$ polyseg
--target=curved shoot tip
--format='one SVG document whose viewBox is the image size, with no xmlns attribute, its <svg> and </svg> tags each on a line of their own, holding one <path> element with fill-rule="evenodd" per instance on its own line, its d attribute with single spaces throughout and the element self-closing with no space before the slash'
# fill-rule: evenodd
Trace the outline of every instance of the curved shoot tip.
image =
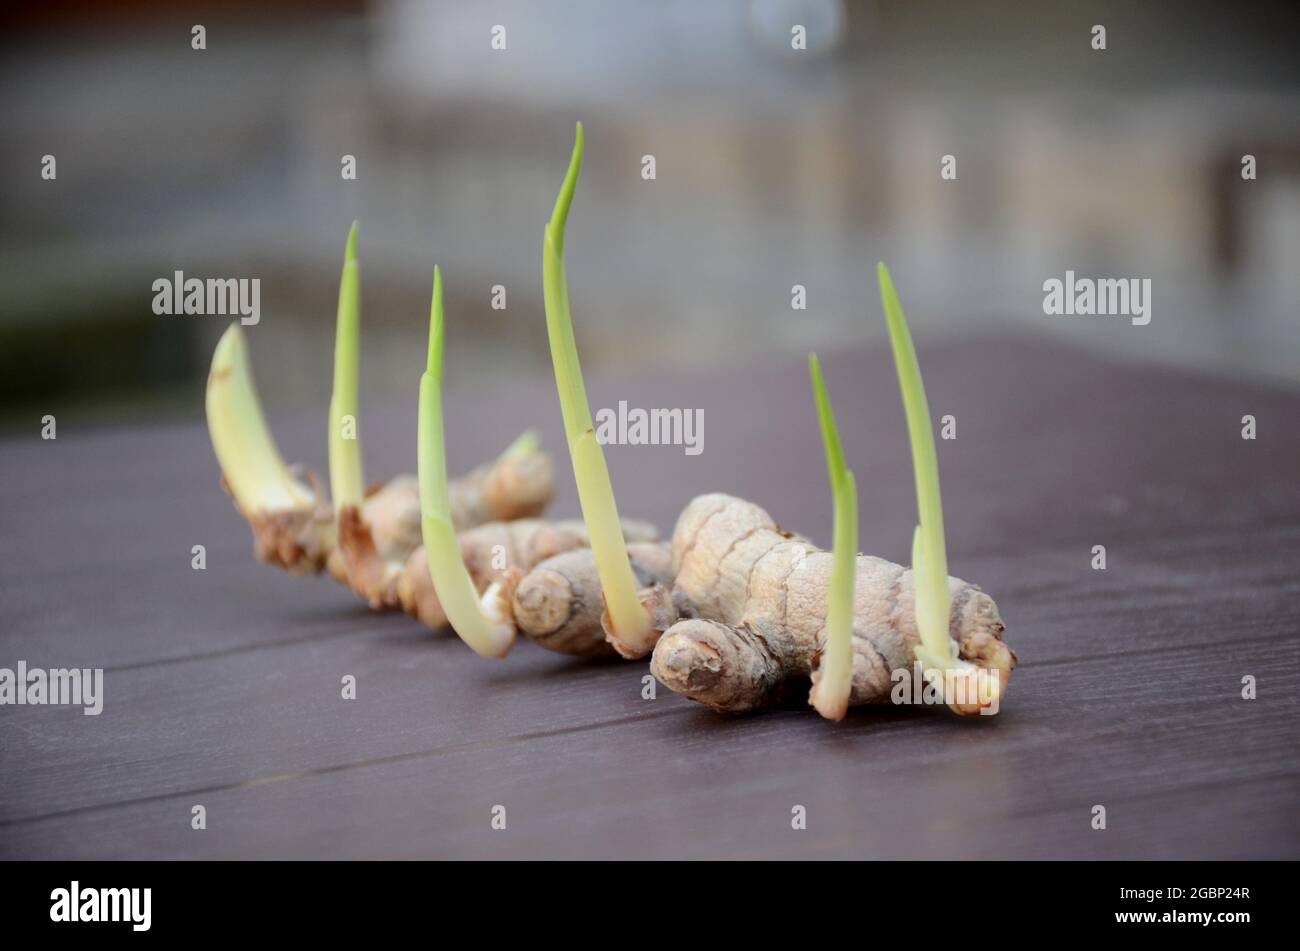
<svg viewBox="0 0 1300 951">
<path fill-rule="evenodd" d="M 575 141 L 569 166 L 554 208 L 549 227 L 557 256 L 562 257 L 564 249 L 564 233 L 582 164 L 584 151 L 584 139 L 582 122 L 577 122 L 575 130 Z"/>
<path fill-rule="evenodd" d="M 364 497 L 364 473 L 358 429 L 360 320 L 360 265 L 356 256 L 357 226 L 354 222 L 347 239 L 344 265 L 340 281 L 336 328 L 333 385 L 329 416 L 329 460 L 331 491 L 336 513 L 347 507 L 360 507 Z"/>
<path fill-rule="evenodd" d="M 502 454 L 500 458 L 514 458 L 529 455 L 538 451 L 542 443 L 541 437 L 536 429 L 528 429 L 515 439 Z"/>
<path fill-rule="evenodd" d="M 464 563 L 452 521 L 448 484 L 440 377 L 444 329 L 440 271 L 435 268 L 435 285 L 430 325 L 429 367 L 420 379 L 418 414 L 418 477 L 422 520 L 422 532 L 431 580 L 448 622 L 456 632 L 475 652 L 488 657 L 505 657 L 515 638 L 514 626 L 498 617 L 484 616 L 478 593 Z"/>
<path fill-rule="evenodd" d="M 847 468 L 833 411 L 816 354 L 810 354 L 809 367 L 825 450 L 834 506 L 834 527 L 832 573 L 829 585 L 824 645 L 809 701 L 824 718 L 841 720 L 847 711 L 852 678 L 852 638 L 855 612 L 858 539 L 856 485 L 853 473 Z"/>
<path fill-rule="evenodd" d="M 957 663 L 950 646 L 949 633 L 950 596 L 937 458 L 929 408 L 914 346 L 902 307 L 887 268 L 882 262 L 877 265 L 880 291 L 904 406 L 913 461 L 920 524 L 914 537 L 913 563 L 918 631 L 927 655 L 942 667 Z"/>
<path fill-rule="evenodd" d="M 441 386 L 443 371 L 444 333 L 444 322 L 443 287 L 440 267 L 435 265 L 434 269 L 432 298 L 431 303 L 427 371 L 435 376 Z"/>
<path fill-rule="evenodd" d="M 247 517 L 258 513 L 301 509 L 315 503 L 315 494 L 294 477 L 282 458 L 266 423 L 253 379 L 243 331 L 238 323 L 233 323 L 223 334 L 215 348 L 205 390 L 205 412 L 211 440 L 221 469 L 231 493 Z"/>
<path fill-rule="evenodd" d="M 213 383 L 212 374 L 231 363 L 236 357 L 236 351 L 244 352 L 246 346 L 242 329 L 240 322 L 232 322 L 222 334 L 215 349 L 207 383 L 210 388 Z"/>
<path fill-rule="evenodd" d="M 812 352 L 809 357 L 809 367 L 814 393 L 815 403 L 821 428 L 832 490 L 838 486 L 839 481 L 847 471 L 842 445 L 817 355 Z"/>
<path fill-rule="evenodd" d="M 354 220 L 350 228 L 345 248 L 345 263 L 357 260 L 357 256 L 356 252 L 359 229 L 359 221 Z"/>
</svg>

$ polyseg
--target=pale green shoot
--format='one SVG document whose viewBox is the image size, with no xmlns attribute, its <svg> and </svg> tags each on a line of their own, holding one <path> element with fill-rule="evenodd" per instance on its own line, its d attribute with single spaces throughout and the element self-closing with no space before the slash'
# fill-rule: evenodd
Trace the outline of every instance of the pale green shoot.
<svg viewBox="0 0 1300 951">
<path fill-rule="evenodd" d="M 516 635 L 512 625 L 493 622 L 482 613 L 477 592 L 463 561 L 451 517 L 444 435 L 444 421 L 441 396 L 444 335 L 443 297 L 440 270 L 435 266 L 427 368 L 420 380 L 418 420 L 418 474 L 422 519 L 422 532 L 431 578 L 440 603 L 453 629 L 478 654 L 488 657 L 505 657 Z"/>
<path fill-rule="evenodd" d="M 959 664 L 953 654 L 949 634 L 950 597 L 937 459 L 930 414 L 917 358 L 904 313 L 887 268 L 882 262 L 878 266 L 878 280 L 905 411 L 913 460 L 920 523 L 914 534 L 912 555 L 915 592 L 916 620 L 921 642 L 917 655 L 926 668 L 950 668 Z"/>
<path fill-rule="evenodd" d="M 825 643 L 810 701 L 822 716 L 836 720 L 842 719 L 847 709 L 852 677 L 852 637 L 855 611 L 858 538 L 856 485 L 853 473 L 847 467 L 831 404 L 816 354 L 810 354 L 809 367 L 825 450 L 834 508 L 833 559 L 827 606 Z"/>
<path fill-rule="evenodd" d="M 330 404 L 328 438 L 331 493 L 336 514 L 346 506 L 360 508 L 364 497 L 364 479 L 361 447 L 358 429 L 358 401 L 360 306 L 360 271 L 356 253 L 358 224 L 354 221 L 348 236 L 339 291 L 334 358 L 333 390 Z"/>
<path fill-rule="evenodd" d="M 502 452 L 500 458 L 504 459 L 530 455 L 538 451 L 541 445 L 541 436 L 536 430 L 530 429 L 524 432 Z"/>
<path fill-rule="evenodd" d="M 245 515 L 303 509 L 316 503 L 315 494 L 294 476 L 283 460 L 266 424 L 251 372 L 243 331 L 237 322 L 225 331 L 215 350 L 206 387 L 205 404 L 207 423 L 216 456 L 231 493 Z"/>
<path fill-rule="evenodd" d="M 579 122 L 571 162 L 544 237 L 543 265 L 544 299 L 549 339 L 558 392 L 581 506 L 604 595 L 612 644 L 627 656 L 644 656 L 652 647 L 657 634 L 652 627 L 650 615 L 640 602 L 637 582 L 632 569 L 603 452 L 595 436 L 573 331 L 563 254 L 565 226 L 583 158 L 583 130 Z"/>
</svg>

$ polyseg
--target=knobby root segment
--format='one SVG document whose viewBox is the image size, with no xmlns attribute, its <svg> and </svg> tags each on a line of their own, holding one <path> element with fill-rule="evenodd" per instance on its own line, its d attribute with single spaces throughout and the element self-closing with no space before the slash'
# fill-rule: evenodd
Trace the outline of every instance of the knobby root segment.
<svg viewBox="0 0 1300 951">
<path fill-rule="evenodd" d="M 782 531 L 762 507 L 728 495 L 710 494 L 695 498 L 681 514 L 672 538 L 675 605 L 686 618 L 669 627 L 655 647 L 650 669 L 666 687 L 720 711 L 737 713 L 755 710 L 781 698 L 783 686 L 810 677 L 819 660 L 835 558 L 803 539 Z M 914 571 L 872 556 L 858 555 L 855 560 L 855 588 L 852 617 L 850 705 L 889 703 L 894 671 L 910 671 L 921 644 L 916 618 Z M 971 683 L 979 670 L 996 674 L 991 695 L 979 696 L 972 690 L 944 698 L 955 712 L 968 714 L 998 707 L 1017 657 L 1002 641 L 1003 624 L 994 601 L 979 588 L 950 577 L 944 585 L 954 609 L 945 639 L 956 643 L 960 671 Z"/>
<path fill-rule="evenodd" d="M 565 227 L 583 159 L 583 129 L 579 122 L 570 164 L 551 217 L 543 233 L 543 288 L 549 342 L 568 443 L 583 516 L 587 526 L 605 604 L 606 637 L 619 653 L 627 657 L 643 657 L 651 651 L 658 636 L 653 609 L 642 602 L 635 570 L 621 532 L 616 503 L 603 452 L 595 437 L 573 331 L 564 256 Z"/>
<path fill-rule="evenodd" d="M 539 645 L 561 653 L 582 656 L 628 656 L 608 634 L 609 620 L 601 594 L 600 580 L 594 553 L 589 549 L 578 549 L 542 562 L 515 586 L 511 604 L 513 614 L 520 631 Z M 678 619 L 671 595 L 671 555 L 666 545 L 633 542 L 627 546 L 629 562 L 638 586 L 638 600 L 658 631 L 665 629 Z"/>
<path fill-rule="evenodd" d="M 611 653 L 599 623 L 600 595 L 585 525 L 578 519 L 552 521 L 521 519 L 509 522 L 491 522 L 458 534 L 461 557 L 485 608 L 497 623 L 516 624 L 520 632 L 546 646 L 562 652 L 590 654 Z M 429 574 L 427 552 L 420 546 L 410 556 L 398 580 L 397 591 L 403 609 L 432 628 L 444 627 L 448 621 Z M 651 543 L 659 536 L 655 528 L 647 523 L 630 520 L 623 522 L 623 533 L 633 541 L 633 553 L 644 558 L 639 543 Z M 554 562 L 559 562 L 561 572 L 580 580 L 562 597 L 549 587 Z M 585 575 L 572 570 L 575 559 L 559 560 L 581 548 L 577 562 L 584 565 Z M 655 565 L 665 569 L 670 560 L 665 553 Z M 558 631 L 572 615 L 574 621 Z M 652 580 L 664 581 L 662 573 Z M 521 603 L 515 599 L 523 591 Z"/>
<path fill-rule="evenodd" d="M 339 546 L 345 555 L 348 584 L 376 609 L 396 608 L 403 603 L 399 589 L 413 553 L 423 544 L 418 478 L 403 474 L 370 491 L 361 508 L 344 508 L 339 521 Z M 535 438 L 517 442 L 494 460 L 449 483 L 452 526 L 458 534 L 483 524 L 533 518 L 542 514 L 553 496 L 553 472 L 550 457 L 541 451 Z M 433 626 L 445 624 L 444 618 Z"/>
<path fill-rule="evenodd" d="M 812 674 L 813 685 L 808 701 L 824 718 L 840 721 L 846 715 L 851 686 L 853 610 L 856 578 L 855 561 L 857 554 L 857 501 L 854 475 L 847 467 L 836 422 L 817 357 L 813 353 L 809 359 L 809 368 L 826 455 L 834 508 L 833 557 L 824 632 L 819 660 Z"/>
</svg>

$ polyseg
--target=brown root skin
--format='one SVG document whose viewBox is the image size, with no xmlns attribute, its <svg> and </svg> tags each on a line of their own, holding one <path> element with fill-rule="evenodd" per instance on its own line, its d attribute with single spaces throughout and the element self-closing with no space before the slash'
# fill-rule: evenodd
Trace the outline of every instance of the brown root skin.
<svg viewBox="0 0 1300 951">
<path fill-rule="evenodd" d="M 832 555 L 780 530 L 762 508 L 735 497 L 717 494 L 698 497 L 682 513 L 672 540 L 678 603 L 691 605 L 698 616 L 670 626 L 655 648 L 650 669 L 666 687 L 723 712 L 748 712 L 774 701 L 786 682 L 815 675 L 823 640 Z M 915 625 L 912 572 L 882 559 L 858 555 L 854 618 L 852 684 L 848 705 L 890 702 L 893 670 L 911 670 L 919 637 Z M 954 578 L 949 580 L 952 603 L 950 633 L 960 657 L 974 669 L 997 670 L 1000 699 L 1017 658 L 1001 640 L 1004 627 L 993 600 L 976 587 Z M 979 713 L 981 703 L 952 704 L 959 713 Z"/>
<path fill-rule="evenodd" d="M 553 497 L 553 467 L 549 456 L 538 449 L 520 453 L 507 453 L 492 462 L 484 464 L 448 484 L 453 525 L 458 532 L 486 523 L 536 517 L 541 515 Z"/>
<path fill-rule="evenodd" d="M 580 548 L 551 558 L 539 564 L 520 581 L 514 590 L 513 613 L 519 631 L 539 645 L 560 653 L 589 657 L 612 656 L 619 652 L 615 643 L 607 638 L 604 623 L 605 607 L 594 555 L 590 548 Z M 671 555 L 666 545 L 644 542 L 629 542 L 628 553 L 635 574 L 640 585 L 642 602 L 663 631 L 676 618 L 671 597 Z"/>
<path fill-rule="evenodd" d="M 418 480 L 414 475 L 401 475 L 369 490 L 360 511 L 350 506 L 340 511 L 338 544 L 343 553 L 345 582 L 375 609 L 392 609 L 406 605 L 399 589 L 410 558 L 423 541 Z M 508 453 L 449 483 L 453 523 L 459 533 L 482 525 L 540 514 L 553 494 L 551 459 L 538 449 L 519 453 Z M 410 592 L 411 612 L 440 627 L 446 618 L 428 602 L 428 592 Z"/>
<path fill-rule="evenodd" d="M 430 576 L 425 548 L 421 546 L 410 555 L 397 582 L 397 592 L 400 605 L 404 611 L 431 628 L 440 629 L 447 626 L 447 619 L 439 601 Z"/>
<path fill-rule="evenodd" d="M 510 522 L 493 522 L 463 531 L 457 536 L 462 556 L 477 590 L 482 594 L 494 583 L 503 582 L 513 571 L 521 576 L 537 565 L 555 556 L 589 545 L 589 537 L 581 520 L 546 521 L 537 519 L 521 519 Z M 422 545 L 409 556 L 394 585 L 397 600 L 405 611 L 431 627 L 440 628 L 446 625 L 446 617 L 437 598 L 428 568 L 427 556 Z M 625 536 L 631 538 L 657 538 L 657 529 L 647 523 L 624 519 L 623 525 Z M 513 603 L 513 588 L 502 593 Z"/>
<path fill-rule="evenodd" d="M 246 512 L 236 505 L 253 530 L 256 558 L 296 574 L 314 574 L 327 570 L 337 580 L 350 586 L 375 608 L 395 608 L 399 602 L 396 586 L 406 561 L 421 541 L 421 520 L 417 477 L 405 474 L 369 490 L 360 510 L 345 508 L 336 521 L 318 477 L 312 471 L 294 467 L 309 484 L 313 502 L 296 509 Z M 553 496 L 553 475 L 550 457 L 537 448 L 508 452 L 449 483 L 453 523 L 458 532 L 489 521 L 539 516 Z M 220 485 L 231 494 L 224 475 Z"/>
<path fill-rule="evenodd" d="M 220 483 L 223 490 L 230 496 L 235 507 L 249 524 L 253 534 L 255 557 L 260 561 L 280 567 L 295 575 L 318 574 L 327 567 L 336 547 L 335 533 L 332 513 L 327 505 L 320 501 L 323 497 L 317 477 L 308 470 L 302 470 L 318 501 L 298 509 L 289 509 L 271 512 L 245 512 L 234 499 L 224 475 Z"/>
<path fill-rule="evenodd" d="M 361 514 L 371 530 L 372 540 L 379 554 L 387 559 L 397 558 L 403 560 L 422 543 L 421 513 L 418 481 L 417 476 L 406 474 L 397 476 L 385 483 L 370 487 L 363 502 Z"/>
<path fill-rule="evenodd" d="M 255 556 L 258 560 L 281 567 L 295 575 L 316 574 L 325 569 L 333 550 L 332 519 L 328 509 L 315 508 L 246 515 L 254 536 Z"/>
<path fill-rule="evenodd" d="M 746 625 L 732 626 L 715 621 L 698 618 L 681 621 L 669 628 L 655 647 L 651 669 L 657 679 L 668 688 L 723 712 L 746 713 L 766 704 L 783 675 L 778 662 L 767 650 L 760 636 Z"/>
<path fill-rule="evenodd" d="M 296 509 L 248 512 L 234 505 L 252 528 L 257 559 L 299 575 L 328 572 L 337 580 L 352 587 L 375 608 L 390 608 L 398 606 L 397 581 L 409 556 L 422 541 L 417 478 L 412 475 L 399 476 L 369 490 L 360 512 L 336 520 L 318 476 L 310 470 L 292 467 L 309 485 L 314 502 Z M 549 457 L 538 449 L 506 454 L 449 483 L 453 520 L 458 532 L 493 519 L 505 520 L 535 516 L 542 512 L 553 494 L 552 466 Z M 220 486 L 230 495 L 229 486 L 223 474 Z"/>
<path fill-rule="evenodd" d="M 355 506 L 346 506 L 339 512 L 339 552 L 343 567 L 343 577 L 339 579 L 349 586 L 375 609 L 391 608 L 397 605 L 396 586 L 400 568 L 396 568 L 380 554 L 370 525 Z"/>
<path fill-rule="evenodd" d="M 418 483 L 414 476 L 402 475 L 369 490 L 361 508 L 346 505 L 338 514 L 338 544 L 344 566 L 343 580 L 374 609 L 393 609 L 401 605 L 396 586 L 411 552 L 421 544 L 421 519 Z"/>
<path fill-rule="evenodd" d="M 634 660 L 640 659 L 650 654 L 661 635 L 679 619 L 671 585 L 672 579 L 670 552 L 665 547 L 663 557 L 667 559 L 667 564 L 648 584 L 645 578 L 641 579 L 642 588 L 638 592 L 639 603 L 646 613 L 651 637 L 638 639 L 635 643 L 629 643 L 618 636 L 602 594 L 603 609 L 600 618 L 600 624 L 606 640 L 616 653 L 625 659 Z M 637 574 L 646 574 L 639 570 Z"/>
</svg>

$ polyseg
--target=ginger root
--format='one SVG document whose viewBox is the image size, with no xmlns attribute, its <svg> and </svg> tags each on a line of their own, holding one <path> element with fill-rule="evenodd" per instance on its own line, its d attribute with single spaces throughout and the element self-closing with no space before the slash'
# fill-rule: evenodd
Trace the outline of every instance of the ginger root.
<svg viewBox="0 0 1300 951">
<path fill-rule="evenodd" d="M 304 500 L 296 507 L 248 512 L 235 499 L 235 507 L 248 522 L 253 532 L 255 558 L 298 575 L 328 571 L 337 580 L 351 586 L 374 607 L 396 608 L 398 601 L 385 593 L 411 553 L 421 542 L 418 484 L 414 475 L 401 475 L 369 490 L 361 509 L 345 508 L 337 524 L 320 481 L 311 470 L 301 470 L 305 479 Z M 449 481 L 456 529 L 469 529 L 488 520 L 508 520 L 540 515 L 553 495 L 552 467 L 549 457 L 540 451 L 520 457 L 502 458 L 480 466 L 464 476 Z M 223 477 L 222 486 L 230 493 L 229 481 Z"/>
<path fill-rule="evenodd" d="M 259 561 L 278 566 L 294 575 L 315 574 L 325 570 L 337 548 L 333 513 L 314 471 L 294 468 L 294 477 L 300 474 L 307 484 L 299 483 L 303 493 L 294 506 L 270 510 L 259 508 L 248 512 L 241 505 L 224 473 L 220 482 L 223 491 L 231 496 L 235 508 L 248 523 L 253 534 L 255 558 Z M 336 562 L 337 572 L 342 570 L 341 562 Z M 345 579 L 335 572 L 340 581 Z"/>
<path fill-rule="evenodd" d="M 612 656 L 622 653 L 608 633 L 608 624 L 595 557 L 588 547 L 555 556 L 539 564 L 515 584 L 511 602 L 511 612 L 519 631 L 539 645 L 556 652 L 587 657 Z M 667 604 L 672 580 L 672 557 L 666 545 L 634 541 L 628 544 L 628 556 L 643 602 Z M 661 629 L 676 617 L 676 612 L 651 616 Z"/>
<path fill-rule="evenodd" d="M 370 601 L 386 581 L 385 562 L 396 561 L 398 570 L 421 540 L 421 520 L 417 479 L 402 475 L 368 492 L 358 511 L 347 505 L 337 518 L 319 478 L 310 470 L 285 464 L 264 417 L 253 377 L 244 332 L 234 323 L 220 338 L 213 357 L 205 391 L 205 411 L 214 451 L 221 473 L 221 484 L 252 529 L 256 559 L 298 574 L 317 574 L 327 569 L 338 581 L 349 583 Z M 549 457 L 540 450 L 535 434 L 526 433 L 497 458 L 448 483 L 452 520 L 457 532 L 486 521 L 539 515 L 553 496 L 553 472 Z M 346 535 L 358 551 L 350 561 L 339 536 Z M 348 571 L 360 574 L 351 583 Z"/>
<path fill-rule="evenodd" d="M 348 505 L 340 511 L 338 546 L 345 581 L 375 609 L 393 609 L 403 604 L 397 588 L 412 554 L 423 545 L 418 479 L 413 475 L 402 475 L 369 492 L 360 509 Z M 453 524 L 458 534 L 481 525 L 534 518 L 542 513 L 553 496 L 553 470 L 549 455 L 533 447 L 522 451 L 512 448 L 490 463 L 483 464 L 466 475 L 448 482 Z"/>
<path fill-rule="evenodd" d="M 659 681 L 676 692 L 723 712 L 748 712 L 777 700 L 789 682 L 814 677 L 822 649 L 832 555 L 780 529 L 768 513 L 757 505 L 722 493 L 699 496 L 683 510 L 672 537 L 675 599 L 684 618 L 668 628 L 655 646 L 650 669 Z M 850 705 L 890 702 L 894 671 L 911 672 L 919 637 L 916 626 L 912 571 L 877 557 L 858 555 Z M 972 678 L 977 671 L 996 672 L 996 696 L 980 699 L 972 689 L 945 700 L 958 713 L 971 714 L 998 703 L 1018 658 L 1002 641 L 1003 624 L 994 600 L 975 586 L 951 577 L 950 635 L 964 664 L 959 675 Z"/>
<path fill-rule="evenodd" d="M 530 571 L 556 557 L 578 549 L 590 553 L 589 538 L 584 523 L 579 519 L 551 521 L 525 518 L 507 522 L 494 521 L 459 532 L 457 539 L 463 561 L 478 591 L 484 594 L 494 583 L 503 589 L 491 599 L 509 601 L 516 585 L 529 578 Z M 391 591 L 384 593 L 409 614 L 431 627 L 440 628 L 447 624 L 447 618 L 440 604 L 429 572 L 427 554 L 422 544 L 411 552 L 399 574 L 393 579 Z M 630 540 L 649 543 L 658 537 L 658 530 L 647 522 L 623 520 L 623 533 Z M 597 616 L 595 636 L 600 636 L 599 621 Z M 599 602 L 599 586 L 594 595 Z M 507 619 L 514 613 L 507 610 Z"/>
</svg>

